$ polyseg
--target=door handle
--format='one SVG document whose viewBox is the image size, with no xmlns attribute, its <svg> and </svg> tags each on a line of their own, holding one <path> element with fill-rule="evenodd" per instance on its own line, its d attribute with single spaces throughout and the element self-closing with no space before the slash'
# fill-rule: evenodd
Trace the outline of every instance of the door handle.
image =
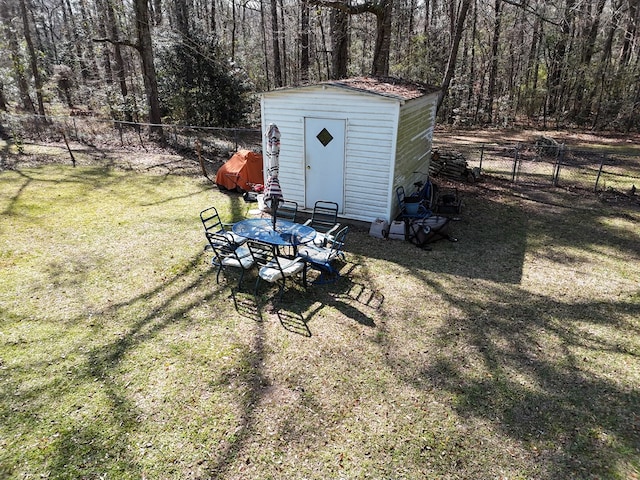
<svg viewBox="0 0 640 480">
<path fill-rule="evenodd" d="M 311 169 L 311 166 L 309 165 L 308 164 L 306 168 L 309 170 Z"/>
</svg>

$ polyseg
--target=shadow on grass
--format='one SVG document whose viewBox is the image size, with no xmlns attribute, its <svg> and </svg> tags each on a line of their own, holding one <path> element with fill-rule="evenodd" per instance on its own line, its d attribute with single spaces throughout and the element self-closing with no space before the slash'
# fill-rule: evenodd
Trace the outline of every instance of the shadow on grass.
<svg viewBox="0 0 640 480">
<path fill-rule="evenodd" d="M 98 390 L 88 398 L 79 397 L 74 410 L 57 420 L 54 429 L 57 433 L 49 438 L 40 440 L 44 467 L 53 477 L 92 478 L 104 475 L 118 478 L 143 476 L 144 469 L 139 463 L 136 450 L 132 447 L 129 436 L 139 429 L 143 416 L 131 397 L 131 392 L 115 373 L 123 359 L 134 349 L 160 335 L 165 328 L 185 321 L 187 314 L 199 305 L 217 299 L 218 291 L 208 289 L 208 276 L 196 274 L 202 259 L 199 253 L 159 286 L 104 309 L 91 312 L 95 318 L 109 319 L 132 307 L 156 304 L 150 309 L 144 308 L 148 313 L 132 322 L 124 332 L 94 348 L 80 349 L 82 360 L 74 361 L 62 383 L 58 375 L 38 382 L 37 386 L 11 385 L 8 375 L 2 401 L 3 410 L 13 404 L 11 416 L 16 422 L 20 418 L 21 429 L 39 429 L 45 409 L 50 409 L 53 405 L 42 403 L 58 395 L 71 397 L 93 385 Z M 95 394 L 105 397 L 106 407 L 100 408 L 99 417 L 91 422 L 92 406 L 97 401 L 91 397 Z M 83 316 L 67 319 L 68 326 L 82 325 L 86 320 Z M 194 290 L 206 292 L 185 303 L 183 299 Z M 46 369 L 51 363 L 40 365 L 30 364 L 29 369 Z M 11 468 L 8 463 L 0 473 L 12 475 Z M 71 344 L 69 354 L 75 355 L 75 347 Z M 102 325 L 95 325 L 96 332 L 100 332 Z M 3 398 L 10 393 L 14 398 Z"/>
<path fill-rule="evenodd" d="M 360 264 L 342 262 L 342 266 L 336 263 L 341 275 L 335 282 L 324 284 L 312 284 L 318 272 L 309 271 L 309 285 L 306 291 L 299 289 L 291 289 L 288 295 L 286 291 L 282 302 L 272 303 L 271 308 L 278 318 L 281 324 L 286 330 L 308 337 L 313 336 L 309 324 L 324 308 L 334 308 L 347 318 L 366 327 L 376 327 L 374 314 L 381 309 L 384 299 L 382 293 L 353 279 L 353 272 L 365 268 Z"/>
<path fill-rule="evenodd" d="M 597 300 L 578 303 L 565 303 L 549 296 L 533 294 L 517 287 L 503 286 L 485 287 L 482 300 L 473 300 L 461 292 L 447 291 L 439 280 L 425 274 L 422 281 L 464 313 L 445 322 L 436 334 L 438 349 L 398 363 L 395 346 L 388 344 L 389 364 L 406 382 L 421 390 L 446 392 L 459 416 L 480 419 L 493 425 L 504 434 L 518 441 L 536 460 L 535 478 L 618 478 L 626 468 L 637 472 L 640 438 L 640 393 L 617 379 L 616 370 L 623 376 L 626 366 L 640 364 L 640 353 L 634 340 L 640 333 L 640 326 L 628 318 L 640 318 L 640 305 L 631 301 L 608 302 Z M 615 357 L 615 364 L 603 372 L 601 366 Z M 603 328 L 612 332 L 611 336 L 604 335 Z"/>
<path fill-rule="evenodd" d="M 175 307 L 189 291 L 199 288 L 203 291 L 208 291 L 205 285 L 206 277 L 196 276 L 194 280 L 186 284 L 182 284 L 182 279 L 191 277 L 201 260 L 201 256 L 197 255 L 171 278 L 155 288 L 130 299 L 113 305 L 101 312 L 95 312 L 96 316 L 108 318 L 121 310 L 136 304 L 152 302 L 157 299 L 163 299 L 160 303 L 150 310 L 148 314 L 138 319 L 123 333 L 113 340 L 86 352 L 86 376 L 100 382 L 109 401 L 110 407 L 112 432 L 85 431 L 79 427 L 62 435 L 56 442 L 56 454 L 51 463 L 53 470 L 62 472 L 68 469 L 70 465 L 80 465 L 78 457 L 87 446 L 81 439 L 89 441 L 91 458 L 100 461 L 99 443 L 113 443 L 117 446 L 102 446 L 112 457 L 115 449 L 122 457 L 116 457 L 115 465 L 120 472 L 129 476 L 141 471 L 132 455 L 131 447 L 126 440 L 126 434 L 134 431 L 139 423 L 140 413 L 132 401 L 126 385 L 121 385 L 116 382 L 112 373 L 127 354 L 141 344 L 149 341 L 159 335 L 167 326 L 184 321 L 186 314 L 199 304 L 215 299 L 217 291 L 211 291 L 178 308 Z M 79 473 L 87 472 L 83 469 L 79 469 Z M 87 429 L 92 430 L 88 424 Z"/>
<path fill-rule="evenodd" d="M 444 239 L 429 244 L 430 250 L 422 250 L 409 242 L 396 240 L 382 240 L 370 237 L 362 230 L 350 234 L 346 250 L 364 258 L 374 258 L 395 263 L 409 269 L 413 275 L 426 268 L 435 274 L 442 273 L 470 278 L 484 279 L 502 283 L 516 284 L 521 282 L 528 230 L 528 218 L 519 208 L 488 200 L 470 204 L 460 221 L 450 221 L 450 232 L 452 236 L 458 238 L 458 242 L 450 242 Z"/>
<path fill-rule="evenodd" d="M 637 365 L 639 353 L 625 335 L 638 336 L 639 326 L 624 319 L 640 317 L 638 305 L 630 301 L 566 303 L 550 296 L 536 295 L 520 287 L 526 246 L 532 242 L 542 250 L 547 244 L 556 261 L 574 262 L 580 259 L 562 255 L 552 249 L 570 245 L 597 252 L 597 231 L 605 227 L 607 242 L 624 254 L 632 254 L 633 235 L 607 227 L 606 216 L 585 213 L 581 220 L 564 226 L 548 209 L 535 214 L 491 200 L 478 200 L 453 229 L 460 243 L 439 242 L 431 252 L 424 252 L 411 245 L 378 241 L 361 232 L 349 238 L 347 251 L 366 260 L 359 264 L 346 264 L 344 277 L 334 285 L 311 287 L 308 293 L 294 288 L 274 310 L 284 328 L 300 335 L 312 336 L 310 325 L 324 307 L 331 307 L 365 328 L 385 328 L 378 320 L 385 302 L 383 293 L 361 279 L 372 278 L 368 257 L 394 263 L 405 275 L 421 279 L 427 293 L 435 292 L 462 314 L 446 319 L 436 336 L 437 351 L 413 353 L 401 362 L 393 361 L 399 354 L 392 342 L 405 340 L 381 335 L 380 348 L 387 349 L 388 366 L 406 383 L 425 392 L 443 392 L 461 417 L 480 418 L 526 446 L 535 447 L 543 473 L 536 478 L 613 477 L 616 461 L 636 456 L 640 438 L 638 393 L 603 375 L 594 375 L 588 368 L 598 355 L 613 354 Z M 54 476 L 97 476 L 107 470 L 113 475 L 143 475 L 143 469 L 126 438 L 140 426 L 140 411 L 115 372 L 131 350 L 161 334 L 170 325 L 183 322 L 188 312 L 205 302 L 224 302 L 221 289 L 209 289 L 204 277 L 195 275 L 199 254 L 160 285 L 96 313 L 106 320 L 130 308 L 146 303 L 142 316 L 130 323 L 121 335 L 85 352 L 78 381 L 100 382 L 108 401 L 109 431 L 95 431 L 90 422 L 82 424 L 73 420 L 46 446 Z M 234 292 L 236 312 L 257 322 L 243 361 L 247 363 L 239 382 L 247 385 L 247 395 L 238 401 L 238 427 L 216 454 L 217 460 L 207 468 L 209 477 L 221 478 L 233 468 L 238 456 L 259 429 L 255 411 L 269 382 L 263 367 L 269 356 L 262 319 L 262 302 L 257 304 L 250 293 Z M 38 398 L 45 389 L 60 390 L 58 385 L 23 386 L 4 383 L 4 396 L 19 391 L 22 398 L 9 402 L 15 409 L 2 408 L 3 418 L 19 415 L 25 426 L 37 426 L 43 413 L 28 403 L 40 405 Z M 468 297 L 463 289 L 451 291 L 441 279 L 444 274 L 468 279 L 488 280 L 484 298 Z M 615 341 L 586 330 L 584 324 L 620 331 Z M 532 239 L 532 225 L 542 226 L 552 221 L 542 240 Z M 419 326 L 406 325 L 406 335 L 420 334 Z M 473 218 L 498 217 L 480 225 Z M 191 301 L 180 302 L 193 291 L 199 292 Z M 82 322 L 82 318 L 69 318 L 68 325 Z M 243 210 L 234 202 L 232 212 Z M 104 460 L 107 454 L 118 460 Z"/>
<path fill-rule="evenodd" d="M 425 292 L 438 297 L 461 313 L 446 319 L 436 335 L 437 349 L 416 356 L 399 359 L 402 339 L 386 340 L 388 364 L 404 381 L 425 392 L 444 392 L 460 416 L 477 419 L 495 426 L 499 431 L 520 443 L 533 459 L 534 478 L 622 478 L 627 474 L 634 478 L 640 468 L 640 394 L 628 384 L 627 366 L 640 364 L 637 342 L 640 326 L 628 320 L 640 318 L 637 293 L 628 299 L 562 302 L 562 296 L 535 294 L 522 287 L 525 253 L 571 268 L 583 268 L 592 256 L 602 256 L 616 262 L 638 261 L 637 236 L 632 229 L 616 226 L 616 219 L 630 220 L 624 212 L 602 208 L 582 208 L 580 203 L 524 198 L 521 205 L 480 196 L 469 203 L 461 221 L 453 224 L 453 235 L 461 239 L 457 244 L 438 242 L 426 253 L 405 242 L 387 242 L 367 239 L 364 232 L 347 248 L 352 253 L 394 263 L 424 284 Z M 483 288 L 483 295 L 468 295 L 463 286 L 472 289 Z M 459 290 L 451 290 L 452 279 L 447 276 L 462 277 L 454 282 Z M 614 357 L 616 365 L 602 369 Z"/>
</svg>

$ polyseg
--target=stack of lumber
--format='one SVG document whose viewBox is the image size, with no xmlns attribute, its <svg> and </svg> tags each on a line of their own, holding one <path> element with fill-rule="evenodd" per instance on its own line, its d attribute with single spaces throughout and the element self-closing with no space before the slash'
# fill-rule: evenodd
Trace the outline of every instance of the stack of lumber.
<svg viewBox="0 0 640 480">
<path fill-rule="evenodd" d="M 435 148 L 432 152 L 429 170 L 430 176 L 442 176 L 453 179 L 459 180 L 468 178 L 470 174 L 470 171 L 466 160 L 462 154 L 457 152 L 442 152 Z"/>
</svg>

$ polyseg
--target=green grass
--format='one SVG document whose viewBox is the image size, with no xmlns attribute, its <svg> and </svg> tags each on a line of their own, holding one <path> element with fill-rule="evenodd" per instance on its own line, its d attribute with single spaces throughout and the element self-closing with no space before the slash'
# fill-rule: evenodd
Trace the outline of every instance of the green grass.
<svg viewBox="0 0 640 480">
<path fill-rule="evenodd" d="M 241 292 L 231 296 L 236 277 L 217 285 L 206 254 L 198 211 L 216 204 L 227 220 L 239 219 L 249 206 L 196 178 L 89 167 L 54 166 L 0 172 L 0 478 L 125 478 L 326 479 L 330 478 L 619 479 L 638 478 L 640 467 L 640 257 L 637 209 L 608 207 L 560 192 L 514 196 L 498 189 L 466 188 L 462 220 L 453 224 L 458 243 L 441 242 L 424 252 L 407 243 L 377 240 L 356 227 L 349 233 L 345 275 L 337 285 L 288 290 L 281 305 L 273 305 L 274 290 L 263 288 L 256 304 L 250 278 Z"/>
</svg>

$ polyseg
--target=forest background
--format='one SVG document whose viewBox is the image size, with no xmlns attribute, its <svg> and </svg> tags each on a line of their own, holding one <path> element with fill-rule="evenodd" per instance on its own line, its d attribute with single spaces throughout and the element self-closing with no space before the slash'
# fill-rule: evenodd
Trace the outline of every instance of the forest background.
<svg viewBox="0 0 640 480">
<path fill-rule="evenodd" d="M 438 122 L 464 126 L 526 126 L 538 128 L 575 127 L 628 133 L 640 126 L 640 0 L 495 0 L 483 3 L 477 0 L 357 0 L 341 1 L 304 0 L 0 0 L 0 42 L 4 53 L 0 58 L 0 110 L 48 115 L 90 112 L 125 121 L 223 127 L 258 125 L 258 93 L 278 87 L 363 75 L 400 77 L 442 88 Z"/>
</svg>

